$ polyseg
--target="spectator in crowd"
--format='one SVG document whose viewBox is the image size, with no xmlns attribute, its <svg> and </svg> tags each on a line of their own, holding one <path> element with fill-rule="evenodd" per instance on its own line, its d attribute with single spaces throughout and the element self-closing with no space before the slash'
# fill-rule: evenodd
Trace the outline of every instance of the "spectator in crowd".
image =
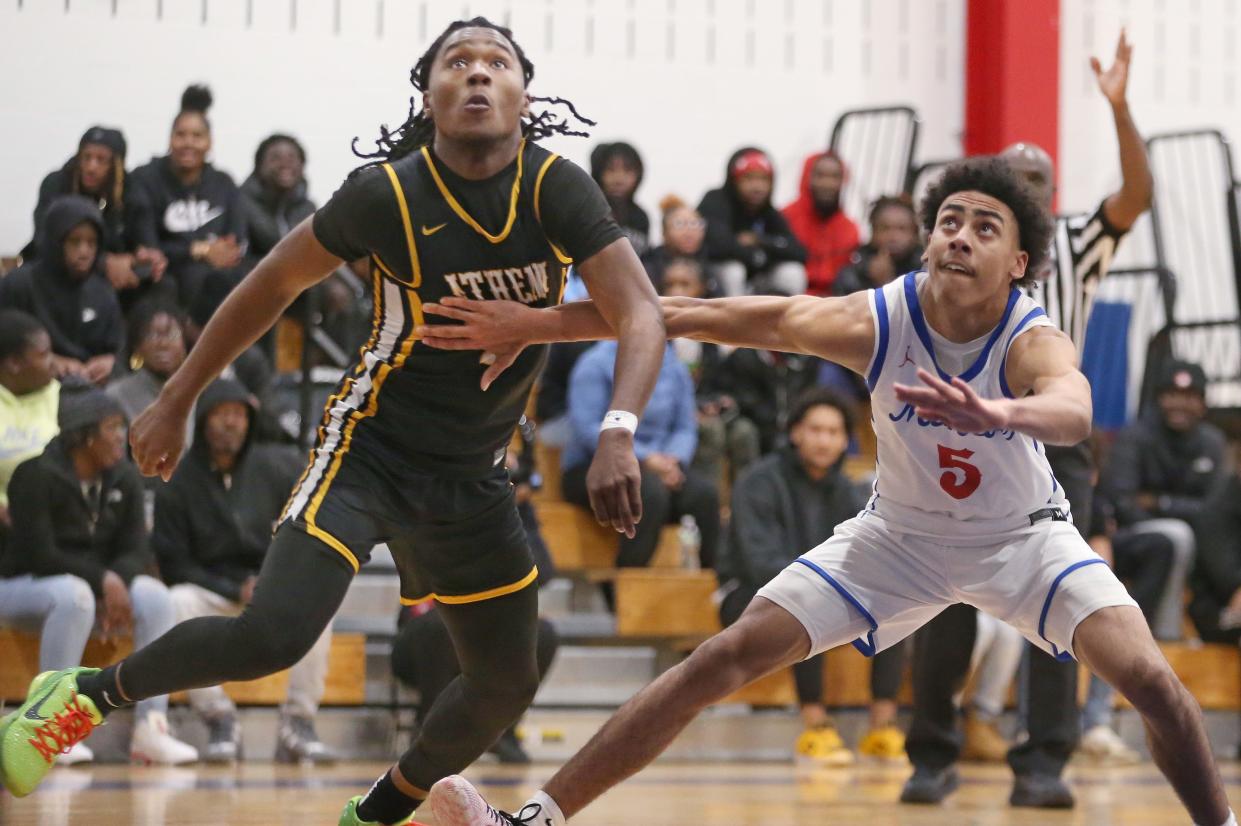
<svg viewBox="0 0 1241 826">
<path fill-rule="evenodd" d="M 241 278 L 236 269 L 246 251 L 246 212 L 241 205 L 239 191 L 229 175 L 213 167 L 207 160 L 212 147 L 212 131 L 206 114 L 212 102 L 211 92 L 204 86 L 190 86 L 182 95 L 181 108 L 173 122 L 168 153 L 134 170 L 130 178 L 132 192 L 126 194 L 137 206 L 135 233 L 140 244 L 161 249 L 168 260 L 168 273 L 175 278 L 181 306 L 189 306 L 207 278 L 223 278 L 233 285 Z"/>
<path fill-rule="evenodd" d="M 1162 368 L 1156 389 L 1156 406 L 1118 434 L 1101 480 L 1102 491 L 1115 510 L 1118 538 L 1123 542 L 1132 534 L 1158 533 L 1171 540 L 1175 556 L 1154 617 L 1153 630 L 1157 638 L 1167 640 L 1180 639 L 1183 593 L 1194 555 L 1195 541 L 1192 523 L 1202 515 L 1206 500 L 1227 481 L 1226 439 L 1218 429 L 1204 420 L 1206 377 L 1200 365 L 1172 359 Z"/>
<path fill-rule="evenodd" d="M 720 530 L 718 490 L 714 482 L 702 477 L 690 467 L 698 441 L 694 390 L 690 374 L 678 359 L 672 344 L 667 345 L 654 391 L 634 435 L 634 451 L 641 465 L 641 494 L 643 517 L 632 538 L 621 536 L 616 567 L 644 567 L 655 553 L 663 525 L 676 522 L 686 515 L 694 517 L 701 535 L 700 562 L 703 568 L 712 568 Z M 568 412 L 573 434 L 562 455 L 562 484 L 565 500 L 583 507 L 590 507 L 586 478 L 596 444 L 599 425 L 607 411 L 612 391 L 612 374 L 617 348 L 616 341 L 602 341 L 592 346 L 578 360 L 569 379 Z"/>
<path fill-rule="evenodd" d="M 880 287 L 902 274 L 922 269 L 922 251 L 914 208 L 906 198 L 885 196 L 876 200 L 870 211 L 869 220 L 871 231 L 870 241 L 858 248 L 849 264 L 839 271 L 832 288 L 833 294 L 841 296 L 862 290 Z"/>
<path fill-rule="evenodd" d="M 670 260 L 677 258 L 697 258 L 705 267 L 707 263 L 705 247 L 706 221 L 699 212 L 675 195 L 668 195 L 660 203 L 662 218 L 661 222 L 663 243 L 659 246 L 649 250 L 642 260 L 657 291 L 661 290 L 664 270 Z M 707 274 L 706 294 L 715 295 L 717 290 Z"/>
<path fill-rule="evenodd" d="M 416 710 L 417 719 L 421 724 L 437 697 L 463 669 L 441 613 L 435 610 L 435 601 L 427 601 L 402 608 L 398 615 L 398 633 L 392 647 L 391 662 L 394 675 L 406 685 L 419 691 L 419 701 Z M 535 425 L 523 416 L 517 428 L 522 447 L 520 452 L 510 451 L 506 457 L 520 514 L 538 573 L 537 584 L 541 587 L 556 576 L 555 567 L 539 528 L 531 497 L 539 482 L 534 456 Z M 540 617 L 537 630 L 536 656 L 540 682 L 549 671 L 559 645 L 559 638 L 553 625 Z M 514 723 L 489 750 L 501 763 L 518 764 L 530 763 L 530 758 L 522 746 Z"/>
<path fill-rule="evenodd" d="M 236 616 L 249 602 L 275 525 L 303 464 L 302 456 L 290 446 L 252 444 L 250 439 L 255 408 L 247 389 L 233 380 L 217 380 L 204 392 L 197 407 L 195 441 L 168 484 L 158 490 L 155 502 L 155 523 L 152 542 L 162 573 L 169 584 L 177 623 L 202 616 Z M 325 761 L 333 758 L 315 732 L 314 719 L 324 691 L 331 637 L 330 626 L 301 661 L 290 669 L 287 698 L 278 727 L 275 758 L 278 762 Z M 241 733 L 235 705 L 219 686 L 189 691 L 191 705 L 206 723 L 209 741 L 203 757 L 209 762 L 230 762 L 240 757 Z"/>
<path fill-rule="evenodd" d="M 743 147 L 729 158 L 724 185 L 705 194 L 697 209 L 707 221 L 706 250 L 713 267 L 713 275 L 723 294 L 733 296 L 753 291 L 764 292 L 777 291 L 788 296 L 804 293 L 806 288 L 806 250 L 794 233 L 784 215 L 774 208 L 771 199 L 774 181 L 774 167 L 768 153 L 753 147 Z"/>
<path fill-rule="evenodd" d="M 15 549 L 6 549 L 11 523 L 7 491 L 10 478 L 19 464 L 41 453 L 58 431 L 57 414 L 61 386 L 53 377 L 50 337 L 37 319 L 18 310 L 0 309 L 0 624 L 36 630 L 40 635 L 39 672 L 64 668 L 78 664 L 95 622 L 94 596 L 84 579 L 73 575 L 37 576 L 31 573 L 16 574 L 19 564 Z M 74 762 L 90 757 L 89 749 L 80 743 L 62 758 Z"/>
<path fill-rule="evenodd" d="M 593 346 L 594 342 L 558 342 L 550 345 L 546 364 L 539 378 L 538 390 L 535 402 L 535 416 L 539 425 L 538 438 L 541 443 L 553 448 L 564 448 L 572 438 L 572 426 L 568 417 L 568 398 L 570 379 L 573 369 L 581 355 Z"/>
<path fill-rule="evenodd" d="M 714 378 L 723 360 L 719 345 L 680 337 L 671 342 L 679 359 L 689 372 L 694 385 L 698 414 L 698 446 L 691 466 L 708 480 L 723 481 L 726 461 L 729 478 L 734 478 L 759 455 L 758 433 L 752 422 L 738 414 L 736 401 L 730 394 L 717 390 L 718 384 Z M 690 257 L 668 258 L 659 292 L 662 296 L 700 298 L 707 295 L 706 276 L 702 260 Z"/>
<path fill-rule="evenodd" d="M 1225 483 L 1214 491 L 1199 515 L 1196 526 L 1198 555 L 1193 578 L 1193 598 L 1189 608 L 1189 614 L 1203 642 L 1237 645 L 1241 638 L 1241 470 L 1235 469 L 1227 475 Z"/>
<path fill-rule="evenodd" d="M 738 414 L 751 422 L 758 432 L 760 451 L 766 453 L 782 445 L 787 429 L 792 404 L 800 394 L 817 383 L 824 361 L 810 356 L 744 348 L 738 348 L 728 355 L 703 388 L 704 393 L 726 395 L 735 400 Z"/>
<path fill-rule="evenodd" d="M 100 245 L 103 273 L 118 292 L 134 289 L 144 284 L 160 281 L 167 264 L 164 254 L 156 248 L 136 245 L 129 224 L 134 221 L 133 208 L 125 199 L 125 168 L 126 142 L 120 130 L 94 125 L 83 134 L 76 154 L 59 169 L 48 173 L 42 181 L 34 214 L 34 238 L 22 251 L 22 257 L 33 261 L 41 255 L 39 247 L 47 211 L 55 198 L 69 194 L 79 194 L 89 198 L 98 205 L 103 227 Z"/>
<path fill-rule="evenodd" d="M 858 227 L 841 209 L 841 193 L 846 177 L 846 170 L 842 160 L 831 150 L 809 155 L 804 162 L 799 197 L 783 209 L 783 215 L 806 253 L 807 292 L 813 295 L 832 295 L 834 281 L 840 269 L 848 263 L 859 243 Z"/>
<path fill-rule="evenodd" d="M 304 174 L 306 156 L 304 148 L 294 137 L 278 133 L 269 136 L 260 143 L 256 152 L 254 170 L 240 187 L 240 206 L 246 223 L 245 236 L 249 240 L 248 255 L 257 260 L 267 254 L 296 225 L 314 213 L 316 206 L 307 195 L 307 184 Z"/>
<path fill-rule="evenodd" d="M 828 540 L 839 524 L 857 515 L 866 501 L 843 473 L 844 456 L 852 434 L 854 415 L 851 405 L 829 391 L 814 387 L 798 398 L 788 419 L 788 444 L 753 463 L 733 486 L 730 526 L 716 567 L 724 597 L 719 609 L 722 624 L 734 624 L 760 589 L 805 550 Z M 798 758 L 830 765 L 847 765 L 855 759 L 836 730 L 823 702 L 823 654 L 819 654 L 793 666 L 802 721 L 805 728 L 795 745 Z M 903 670 L 903 646 L 895 646 L 877 655 L 872 662 L 870 730 L 859 745 L 859 752 L 870 757 L 904 758 L 903 735 L 896 726 L 896 698 Z"/>
<path fill-rule="evenodd" d="M 74 375 L 96 384 L 104 384 L 111 374 L 124 337 L 122 313 L 114 289 L 99 271 L 99 243 L 104 231 L 102 218 L 96 205 L 84 196 L 68 195 L 55 199 L 44 218 L 44 247 L 47 251 L 40 259 L 24 265 L 0 280 L 0 306 L 22 310 L 38 318 L 51 338 L 54 368 L 57 376 Z"/>
<path fill-rule="evenodd" d="M 613 218 L 629 240 L 635 252 L 642 257 L 650 247 L 650 223 L 648 215 L 634 200 L 637 188 L 641 185 L 644 173 L 643 162 L 635 147 L 625 142 L 600 143 L 592 152 L 590 159 L 591 176 L 600 187 L 612 209 Z"/>
<path fill-rule="evenodd" d="M 1092 535 L 1088 541 L 1097 553 L 1110 564 L 1123 581 L 1149 623 L 1153 622 L 1175 559 L 1175 549 L 1167 534 L 1152 532 L 1119 532 L 1111 502 L 1096 491 L 1090 523 Z M 1105 681 L 1092 674 L 1082 715 L 1083 734 L 1078 751 L 1097 762 L 1112 765 L 1134 764 L 1141 760 L 1139 753 L 1127 745 L 1115 730 L 1113 708 L 1115 691 Z"/>
<path fill-rule="evenodd" d="M 134 645 L 140 648 L 172 628 L 174 611 L 165 584 L 144 573 L 151 562 L 148 552 L 141 481 L 136 469 L 125 457 L 127 427 L 120 406 L 102 390 L 88 386 L 76 392 L 64 391 L 59 401 L 58 420 L 60 432 L 39 455 L 24 462 L 14 470 L 8 489 L 12 527 L 5 554 L 4 575 L 57 581 L 64 598 L 97 613 L 103 637 L 113 638 L 132 627 Z M 136 706 L 130 753 L 134 760 L 177 765 L 197 760 L 197 750 L 170 735 L 166 718 L 167 696 L 143 701 Z M 79 663 L 86 637 L 76 629 L 62 637 L 60 656 L 74 660 L 59 667 Z"/>
<path fill-rule="evenodd" d="M 129 318 L 128 346 L 131 352 L 129 363 L 132 372 L 111 382 L 106 389 L 121 407 L 127 419 L 132 420 L 155 401 L 167 380 L 186 358 L 185 333 L 181 313 L 174 305 L 153 300 L 138 305 Z M 194 430 L 192 417 L 186 428 L 186 447 L 193 443 Z"/>
</svg>

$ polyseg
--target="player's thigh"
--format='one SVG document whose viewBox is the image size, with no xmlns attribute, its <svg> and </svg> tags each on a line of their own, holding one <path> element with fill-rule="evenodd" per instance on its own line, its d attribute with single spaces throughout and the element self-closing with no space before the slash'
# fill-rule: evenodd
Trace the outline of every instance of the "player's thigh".
<svg viewBox="0 0 1241 826">
<path fill-rule="evenodd" d="M 783 608 L 802 624 L 810 639 L 810 655 L 850 642 L 868 656 L 897 643 L 929 621 L 952 601 L 947 597 L 947 587 L 931 554 L 922 552 L 921 539 L 890 531 L 882 521 L 873 516 L 856 518 L 841 524 L 829 540 L 803 554 L 759 591 L 759 595 Z"/>
</svg>

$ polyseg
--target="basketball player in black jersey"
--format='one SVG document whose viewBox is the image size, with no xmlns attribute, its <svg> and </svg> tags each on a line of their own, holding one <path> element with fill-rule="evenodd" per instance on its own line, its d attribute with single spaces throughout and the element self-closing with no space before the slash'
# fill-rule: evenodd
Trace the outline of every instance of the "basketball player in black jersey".
<svg viewBox="0 0 1241 826">
<path fill-rule="evenodd" d="M 0 733 L 0 754 L 6 782 L 19 795 L 31 791 L 56 755 L 38 753 L 28 740 L 79 740 L 111 710 L 151 696 L 267 675 L 300 661 L 336 612 L 356 571 L 376 544 L 388 543 L 400 572 L 402 602 L 437 599 L 462 664 L 462 675 L 441 694 L 408 752 L 366 795 L 349 801 L 340 824 L 405 823 L 435 781 L 467 767 L 521 715 L 537 690 L 535 571 L 505 467 L 504 453 L 546 353 L 529 348 L 484 392 L 479 386 L 481 353 L 449 353 L 419 344 L 417 327 L 444 320 L 423 317 L 421 305 L 451 296 L 511 300 L 542 308 L 559 303 L 568 263 L 575 262 L 593 297 L 621 339 L 611 414 L 589 476 L 591 500 L 600 521 L 632 536 L 641 508 L 631 429 L 648 400 L 661 362 L 665 335 L 655 292 L 590 176 L 533 142 L 550 133 L 576 134 L 550 110 L 535 115 L 526 89 L 534 68 L 506 29 L 479 18 L 454 23 L 436 40 L 411 72 L 422 105 L 397 132 L 383 131 L 375 161 L 354 172 L 326 205 L 283 240 L 222 305 L 188 359 L 153 405 L 134 422 L 131 443 L 143 473 L 171 477 L 181 452 L 185 418 L 206 384 L 267 329 L 300 292 L 328 276 L 343 261 L 368 257 L 373 272 L 375 316 L 371 338 L 327 405 L 308 466 L 288 501 L 252 600 L 239 617 L 193 619 L 108 669 L 60 671 L 38 682 L 20 716 Z"/>
</svg>

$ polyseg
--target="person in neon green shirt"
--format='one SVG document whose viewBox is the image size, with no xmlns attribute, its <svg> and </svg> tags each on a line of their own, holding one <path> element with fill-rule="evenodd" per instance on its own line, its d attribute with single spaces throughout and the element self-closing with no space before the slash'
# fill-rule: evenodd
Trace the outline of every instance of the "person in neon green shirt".
<svg viewBox="0 0 1241 826">
<path fill-rule="evenodd" d="M 0 313 L 0 538 L 6 532 L 9 525 L 7 486 L 12 473 L 21 462 L 41 453 L 46 445 L 58 432 L 57 419 L 60 385 L 53 377 L 51 341 L 48 332 L 37 319 L 19 310 L 3 309 Z"/>
</svg>

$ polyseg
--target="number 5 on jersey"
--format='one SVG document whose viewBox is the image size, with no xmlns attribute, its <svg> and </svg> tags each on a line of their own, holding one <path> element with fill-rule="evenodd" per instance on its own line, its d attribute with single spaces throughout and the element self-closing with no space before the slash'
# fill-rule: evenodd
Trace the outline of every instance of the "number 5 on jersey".
<svg viewBox="0 0 1241 826">
<path fill-rule="evenodd" d="M 962 500 L 967 498 L 977 490 L 981 482 L 981 472 L 978 467 L 965 461 L 975 455 L 972 450 L 950 448 L 941 444 L 937 446 L 938 450 L 939 466 L 945 470 L 939 480 L 941 488 L 955 499 Z"/>
</svg>

